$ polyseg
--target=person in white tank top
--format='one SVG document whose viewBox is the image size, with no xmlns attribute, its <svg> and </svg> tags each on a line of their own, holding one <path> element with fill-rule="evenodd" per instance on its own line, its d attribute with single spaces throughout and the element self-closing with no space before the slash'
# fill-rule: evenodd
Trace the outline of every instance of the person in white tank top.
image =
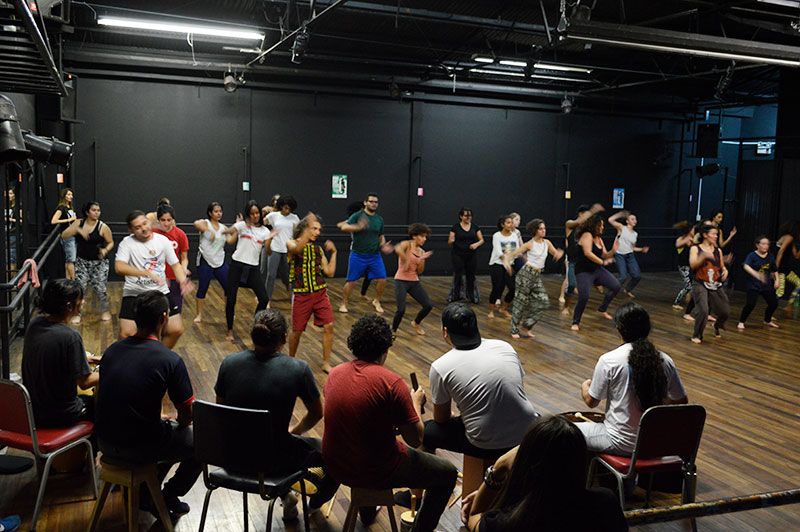
<svg viewBox="0 0 800 532">
<path fill-rule="evenodd" d="M 196 265 L 199 279 L 198 288 L 196 293 L 197 309 L 197 315 L 192 322 L 197 323 L 202 323 L 202 311 L 206 294 L 212 278 L 216 278 L 225 293 L 227 284 L 228 267 L 225 263 L 225 247 L 226 239 L 225 234 L 226 226 L 220 222 L 223 212 L 222 206 L 217 202 L 212 202 L 208 205 L 207 212 L 208 218 L 195 220 L 193 225 L 200 233 L 200 239 Z"/>
<path fill-rule="evenodd" d="M 619 244 L 617 251 L 614 256 L 618 269 L 618 279 L 626 295 L 630 298 L 634 298 L 633 290 L 641 279 L 641 271 L 633 252 L 649 253 L 649 247 L 636 247 L 638 234 L 634 229 L 637 224 L 637 216 L 626 211 L 622 210 L 609 217 L 608 221 L 617 231 L 617 240 Z M 624 284 L 629 274 L 631 278 L 626 287 Z M 621 217 L 625 220 L 624 224 L 618 221 Z"/>
<path fill-rule="evenodd" d="M 552 255 L 555 260 L 560 260 L 564 254 L 564 250 L 555 248 L 551 242 L 545 238 L 546 228 L 544 221 L 537 218 L 529 222 L 526 226 L 526 231 L 535 235 L 513 252 L 503 257 L 503 263 L 506 269 L 511 273 L 514 257 L 527 253 L 527 262 L 516 275 L 516 288 L 512 306 L 511 327 L 511 338 L 520 339 L 519 330 L 520 326 L 528 330 L 527 336 L 533 338 L 532 328 L 539 321 L 549 305 L 549 298 L 545 290 L 541 277 L 548 253 Z"/>
</svg>

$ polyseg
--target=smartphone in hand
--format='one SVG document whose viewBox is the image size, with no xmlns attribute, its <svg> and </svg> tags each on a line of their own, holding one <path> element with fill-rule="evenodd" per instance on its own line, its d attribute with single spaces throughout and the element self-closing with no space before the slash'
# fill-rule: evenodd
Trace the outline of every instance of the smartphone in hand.
<svg viewBox="0 0 800 532">
<path fill-rule="evenodd" d="M 415 372 L 411 372 L 410 377 L 411 381 L 413 390 L 417 390 L 419 387 L 417 377 Z M 424 405 L 422 405 L 421 408 L 421 413 L 424 414 L 425 412 Z"/>
</svg>

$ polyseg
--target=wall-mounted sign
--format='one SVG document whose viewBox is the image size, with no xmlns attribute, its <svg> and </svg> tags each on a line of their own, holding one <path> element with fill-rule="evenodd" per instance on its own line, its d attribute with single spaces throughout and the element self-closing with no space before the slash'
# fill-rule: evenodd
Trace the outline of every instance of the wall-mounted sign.
<svg viewBox="0 0 800 532">
<path fill-rule="evenodd" d="M 332 177 L 332 198 L 341 198 L 346 199 L 348 196 L 348 175 L 333 174 Z"/>
<path fill-rule="evenodd" d="M 613 191 L 612 204 L 612 208 L 619 209 L 624 209 L 625 192 L 625 188 L 614 188 Z"/>
</svg>

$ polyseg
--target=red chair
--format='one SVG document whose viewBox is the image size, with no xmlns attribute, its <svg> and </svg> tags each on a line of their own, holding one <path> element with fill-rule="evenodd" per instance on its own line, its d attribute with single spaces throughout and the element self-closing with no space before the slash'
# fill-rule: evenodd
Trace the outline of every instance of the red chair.
<svg viewBox="0 0 800 532">
<path fill-rule="evenodd" d="M 641 417 L 635 447 L 631 457 L 625 457 L 609 454 L 599 454 L 593 458 L 590 465 L 587 480 L 587 488 L 592 485 L 597 464 L 603 466 L 616 477 L 621 507 L 625 511 L 625 492 L 622 481 L 635 478 L 636 474 L 645 474 L 680 471 L 682 475 L 682 496 L 681 503 L 694 502 L 697 470 L 695 462 L 706 416 L 705 409 L 699 405 L 665 405 L 650 407 Z M 648 488 L 645 506 L 649 505 L 650 488 Z"/>
<path fill-rule="evenodd" d="M 25 387 L 21 384 L 5 380 L 0 380 L 0 402 L 3 406 L 0 416 L 0 445 L 27 451 L 34 454 L 38 474 L 41 478 L 30 530 L 34 530 L 41 508 L 46 485 L 53 458 L 79 445 L 86 445 L 88 468 L 92 483 L 94 497 L 96 500 L 98 494 L 92 450 L 89 438 L 93 430 L 93 423 L 81 422 L 69 427 L 36 430 L 30 397 Z"/>
</svg>

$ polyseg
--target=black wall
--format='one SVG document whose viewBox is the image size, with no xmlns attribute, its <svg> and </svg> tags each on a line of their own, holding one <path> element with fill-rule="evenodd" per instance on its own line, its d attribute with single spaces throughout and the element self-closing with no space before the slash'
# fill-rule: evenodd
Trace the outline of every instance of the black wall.
<svg viewBox="0 0 800 532">
<path fill-rule="evenodd" d="M 125 234 L 124 217 L 132 209 L 152 210 L 159 196 L 169 196 L 194 249 L 197 241 L 188 223 L 204 215 L 207 202 L 217 200 L 225 206 L 225 221 L 229 223 L 247 198 L 267 201 L 275 193 L 292 194 L 298 199 L 300 216 L 311 209 L 325 217 L 325 233 L 344 251 L 350 238 L 335 229 L 334 223 L 344 218 L 346 205 L 372 190 L 380 193 L 380 212 L 386 220 L 388 239 L 400 240 L 409 222 L 426 221 L 434 230 L 429 246 L 437 252 L 427 266 L 430 273 L 443 273 L 451 268 L 445 238 L 460 205 L 471 206 L 489 241 L 498 215 L 511 211 L 521 212 L 523 221 L 539 216 L 547 221 L 551 239 L 563 234 L 563 223 L 581 203 L 601 202 L 609 208 L 614 187 L 626 188 L 626 207 L 639 215 L 640 243 L 651 246 L 652 252 L 639 260 L 646 270 L 673 268 L 672 234 L 667 229 L 675 220 L 678 150 L 663 157 L 665 143 L 680 139 L 680 123 L 653 119 L 610 116 L 565 115 L 547 112 L 470 105 L 372 99 L 354 96 L 241 89 L 229 95 L 220 87 L 82 78 L 77 100 L 76 150 L 72 177 L 78 203 L 94 198 L 101 202 L 104 220 L 113 226 L 116 241 Z M 349 175 L 349 199 L 330 198 L 331 174 Z M 480 265 L 488 263 L 489 245 L 481 247 Z M 337 274 L 345 272 L 346 256 L 343 252 Z M 250 192 L 243 191 L 242 182 L 250 181 Z M 572 190 L 572 199 L 564 200 L 565 189 Z M 386 266 L 392 272 L 395 260 L 389 259 Z M 424 196 L 417 197 L 418 186 L 424 187 Z"/>
</svg>

